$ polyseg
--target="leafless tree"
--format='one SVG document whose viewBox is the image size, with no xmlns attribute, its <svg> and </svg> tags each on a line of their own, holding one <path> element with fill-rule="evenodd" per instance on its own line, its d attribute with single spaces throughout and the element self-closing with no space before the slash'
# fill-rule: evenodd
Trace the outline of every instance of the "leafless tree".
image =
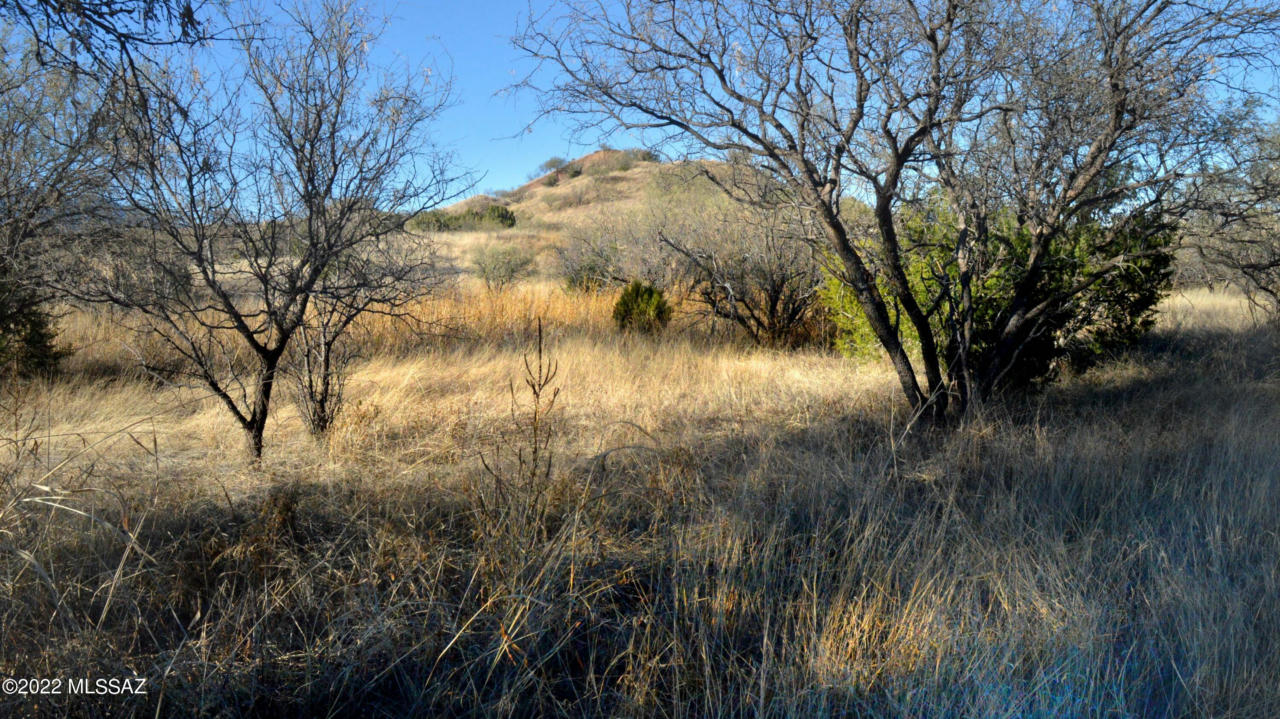
<svg viewBox="0 0 1280 719">
<path fill-rule="evenodd" d="M 240 73 L 218 78 L 195 62 L 182 72 L 171 71 L 165 80 L 179 108 L 145 108 L 149 122 L 123 122 L 122 154 L 131 161 L 116 179 L 133 224 L 103 261 L 101 252 L 86 254 L 77 271 L 82 296 L 129 307 L 184 360 L 184 369 L 221 399 L 247 435 L 252 455 L 260 456 L 273 393 L 288 352 L 294 351 L 313 431 L 326 429 L 340 391 L 341 361 L 351 355 L 341 342 L 358 318 L 373 311 L 398 315 L 406 304 L 432 290 L 442 279 L 430 247 L 406 240 L 401 233 L 406 216 L 451 197 L 458 188 L 449 172 L 449 156 L 430 143 L 429 126 L 450 100 L 449 84 L 417 72 L 395 73 L 373 65 L 370 53 L 381 27 L 351 1 L 275 8 L 286 24 L 254 20 L 255 33 L 239 35 Z"/>
<path fill-rule="evenodd" d="M 47 280 L 50 258 L 68 232 L 81 232 L 104 212 L 110 165 L 108 139 L 111 135 L 110 118 L 104 107 L 105 96 L 97 85 L 60 67 L 40 65 L 29 43 L 7 42 L 0 44 L 0 294 L 0 355 L 3 359 L 39 365 L 50 359 L 52 335 L 46 305 L 51 296 Z"/>
<path fill-rule="evenodd" d="M 742 202 L 708 201 L 690 202 L 685 193 L 666 207 L 650 207 L 647 227 L 649 255 L 669 254 L 674 260 L 679 285 L 714 316 L 734 322 L 757 344 L 773 347 L 791 347 L 802 343 L 823 283 L 822 265 L 813 241 L 818 234 L 808 214 L 799 212 L 775 183 L 748 167 L 702 165 L 691 179 L 731 185 Z"/>
<path fill-rule="evenodd" d="M 542 92 L 545 111 L 576 115 L 586 124 L 637 129 L 695 155 L 742 156 L 786 186 L 795 204 L 812 216 L 913 407 L 940 419 L 954 396 L 960 408 L 994 391 L 1031 340 L 1047 330 L 1040 319 L 1060 315 L 1066 303 L 1125 267 L 1131 252 L 1095 242 L 1098 257 L 1082 273 L 1072 269 L 1065 282 L 1052 261 L 1077 220 L 1097 209 L 1103 234 L 1124 235 L 1125 217 L 1167 211 L 1170 198 L 1194 192 L 1195 165 L 1223 146 L 1228 109 L 1249 93 L 1239 71 L 1271 58 L 1280 10 L 1266 2 L 1164 2 L 989 3 L 966 0 L 748 0 L 569 2 L 532 21 L 517 43 L 544 64 L 527 82 Z M 1010 216 L 1029 237 L 1008 302 L 984 312 L 983 336 L 995 348 L 974 357 L 973 297 L 983 270 L 1001 266 L 1004 231 L 990 231 L 995 219 Z M 946 241 L 923 247 L 902 237 L 901 208 L 942 194 L 961 222 Z M 870 207 L 875 227 L 864 234 L 847 222 L 845 208 L 851 199 Z M 903 341 L 906 332 L 918 339 L 918 357 L 907 351 Z"/>
<path fill-rule="evenodd" d="M 0 17 L 23 32 L 31 41 L 34 56 L 41 65 L 55 64 L 70 69 L 96 73 L 122 65 L 131 66 L 144 59 L 137 57 L 139 51 L 197 42 L 213 36 L 202 16 L 210 3 L 205 0 L 46 0 L 0 0 Z"/>
<path fill-rule="evenodd" d="M 665 224 L 665 215 L 648 205 L 632 210 L 599 212 L 583 223 L 570 227 L 567 231 L 568 242 L 557 250 L 561 271 L 570 289 L 591 291 L 624 286 L 636 279 L 669 293 L 683 294 L 680 264 L 656 238 L 657 229 Z"/>
<path fill-rule="evenodd" d="M 472 253 L 472 263 L 477 274 L 489 292 L 499 292 L 508 286 L 533 274 L 535 267 L 536 254 L 533 249 L 519 244 L 500 243 L 495 241 L 477 248 Z"/>
<path fill-rule="evenodd" d="M 914 405 L 922 406 L 942 389 L 942 378 L 932 346 L 924 349 L 927 386 L 922 389 L 894 323 L 870 256 L 841 219 L 841 201 L 856 190 L 872 191 L 882 218 L 884 262 L 913 318 L 926 322 L 901 272 L 893 272 L 896 233 L 891 214 L 903 176 L 941 112 L 933 86 L 954 84 L 950 76 L 975 72 L 945 57 L 962 21 L 952 11 L 920 16 L 906 3 L 747 0 L 686 3 L 642 2 L 565 4 L 563 15 L 543 17 L 519 41 L 528 50 L 560 71 L 544 94 L 548 110 L 582 114 L 586 118 L 659 133 L 701 149 L 748 159 L 792 188 L 795 202 L 815 215 L 818 227 L 841 263 L 874 333 L 893 362 L 904 391 Z"/>
<path fill-rule="evenodd" d="M 142 51 L 195 43 L 215 36 L 202 20 L 204 0 L 84 0 L 72 3 L 52 0 L 0 0 L 0 28 L 4 65 L 0 72 L 0 109 L 5 127 L 0 149 L 5 163 L 1 173 L 3 254 L 0 265 L 0 354 L 30 370 L 49 367 L 55 357 L 50 309 L 49 264 L 67 233 L 78 233 L 82 239 L 110 205 L 106 195 L 112 115 L 101 104 L 120 89 L 121 76 L 131 75 L 133 87 L 153 93 L 156 88 L 144 86 L 139 68 L 149 62 Z"/>
<path fill-rule="evenodd" d="M 739 216 L 719 218 L 709 232 L 688 235 L 664 228 L 656 230 L 656 239 L 682 259 L 682 268 L 693 295 L 713 315 L 737 324 L 756 344 L 772 347 L 792 347 L 805 341 L 805 326 L 818 300 L 818 291 L 822 283 L 821 267 L 810 246 L 795 238 L 796 226 L 779 223 L 776 216 L 745 218 Z"/>
<path fill-rule="evenodd" d="M 1273 316 L 1280 317 L 1280 126 L 1270 125 L 1249 136 L 1241 134 L 1237 143 L 1238 154 L 1225 163 L 1206 190 L 1202 211 L 1191 218 L 1186 228 L 1190 237 L 1188 250 L 1198 258 L 1206 275 L 1214 280 L 1239 287 L 1257 304 L 1269 310 Z"/>
<path fill-rule="evenodd" d="M 1250 111 L 1249 72 L 1273 64 L 1280 8 L 1264 3 L 1142 3 L 1089 1 L 1048 8 L 1037 4 L 1010 7 L 998 68 L 973 94 L 988 111 L 969 121 L 939 125 L 926 139 L 937 184 L 959 222 L 948 252 L 955 258 L 945 281 L 937 282 L 939 302 L 949 311 L 949 370 L 962 396 L 990 394 L 1017 366 L 1025 349 L 1037 336 L 1076 324 L 1063 313 L 1095 312 L 1115 276 L 1135 271 L 1161 273 L 1173 228 L 1203 204 L 1209 164 L 1229 150 L 1234 139 L 1257 121 Z M 978 287 L 998 273 L 1013 279 L 1007 295 L 981 328 L 975 318 Z"/>
<path fill-rule="evenodd" d="M 558 251 L 568 285 L 581 289 L 624 286 L 636 279 L 702 306 L 709 315 L 735 323 L 757 344 L 782 347 L 803 343 L 822 282 L 821 266 L 812 243 L 815 231 L 809 217 L 777 194 L 775 184 L 751 169 L 731 165 L 701 166 L 690 164 L 672 166 L 656 176 L 638 206 L 626 212 L 601 215 L 569 231 L 569 242 Z M 715 185 L 728 183 L 751 202 L 736 203 L 727 199 Z"/>
</svg>

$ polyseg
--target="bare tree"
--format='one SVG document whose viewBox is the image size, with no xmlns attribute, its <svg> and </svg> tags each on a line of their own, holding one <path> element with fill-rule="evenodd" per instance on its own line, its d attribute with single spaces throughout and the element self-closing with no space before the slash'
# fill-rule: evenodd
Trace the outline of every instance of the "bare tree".
<svg viewBox="0 0 1280 719">
<path fill-rule="evenodd" d="M 1207 278 L 1237 286 L 1257 304 L 1280 317 L 1280 126 L 1270 125 L 1249 136 L 1242 134 L 1237 141 L 1238 153 L 1222 166 L 1206 189 L 1202 211 L 1191 218 L 1186 228 L 1191 240 L 1188 248 L 1199 260 Z"/>
<path fill-rule="evenodd" d="M 948 252 L 955 258 L 945 280 L 935 283 L 940 301 L 948 311 L 950 377 L 962 395 L 986 396 L 1017 370 L 1035 339 L 1080 329 L 1078 315 L 1099 312 L 1101 303 L 1121 301 L 1110 293 L 1120 280 L 1143 272 L 1151 277 L 1131 286 L 1124 301 L 1150 308 L 1157 296 L 1140 290 L 1155 285 L 1166 272 L 1173 228 L 1202 204 L 1209 163 L 1229 150 L 1234 137 L 1251 127 L 1249 71 L 1272 63 L 1280 12 L 1274 5 L 1242 3 L 1144 3 L 1088 1 L 1052 9 L 1030 4 L 1009 9 L 1010 31 L 1002 42 L 1002 66 L 976 93 L 992 111 L 971 121 L 940 126 L 927 138 L 938 186 L 959 222 Z M 984 300 L 976 289 L 998 274 L 1008 279 L 1008 289 L 995 306 L 977 309 Z"/>
<path fill-rule="evenodd" d="M 628 211 L 607 211 L 596 213 L 588 221 L 571 227 L 567 230 L 568 242 L 557 250 L 561 270 L 568 288 L 591 291 L 624 286 L 637 279 L 664 291 L 683 294 L 680 284 L 682 275 L 681 264 L 656 238 L 657 229 L 665 224 L 666 217 L 659 218 L 652 207 L 644 206 Z"/>
<path fill-rule="evenodd" d="M 52 329 L 46 305 L 52 294 L 47 282 L 50 259 L 68 232 L 80 232 L 106 209 L 104 200 L 109 180 L 110 159 L 107 138 L 111 136 L 110 118 L 103 105 L 105 96 L 96 85 L 57 66 L 41 66 L 29 44 L 5 42 L 0 48 L 0 278 L 0 358 L 36 370 L 53 360 Z"/>
<path fill-rule="evenodd" d="M 569 231 L 569 242 L 558 251 L 568 286 L 579 289 L 624 286 L 636 279 L 701 305 L 709 315 L 735 323 L 755 343 L 779 348 L 803 343 L 808 322 L 817 303 L 823 273 L 812 243 L 816 232 L 807 214 L 798 212 L 774 183 L 753 169 L 730 165 L 700 166 L 675 165 L 656 175 L 639 205 L 627 212 L 600 215 Z M 717 184 L 731 184 L 746 202 L 734 203 L 717 189 Z"/>
<path fill-rule="evenodd" d="M 837 257 L 874 333 L 895 366 L 903 391 L 915 407 L 942 393 L 942 376 L 932 346 L 923 353 L 927 384 L 923 389 L 895 326 L 870 253 L 842 220 L 842 199 L 858 190 L 871 192 L 882 219 L 884 265 L 914 320 L 928 324 L 895 266 L 896 231 L 891 214 L 905 170 L 939 119 L 938 95 L 927 91 L 971 70 L 942 64 L 960 22 L 955 13 L 912 14 L 913 6 L 903 3 L 745 0 L 741 2 L 653 3 L 642 2 L 565 4 L 563 15 L 543 17 L 520 40 L 522 46 L 560 72 L 544 93 L 548 111 L 578 113 L 586 118 L 664 134 L 666 140 L 688 143 L 694 151 L 708 151 L 750 160 L 792 189 L 794 203 L 813 214 L 828 246 Z"/>
<path fill-rule="evenodd" d="M 406 218 L 451 196 L 457 187 L 448 171 L 449 157 L 430 142 L 429 126 L 450 100 L 450 86 L 419 72 L 392 73 L 372 65 L 370 54 L 379 27 L 352 2 L 327 2 L 313 12 L 304 5 L 276 9 L 288 24 L 242 23 L 259 29 L 239 36 L 243 73 L 232 77 L 208 77 L 197 64 L 165 78 L 180 108 L 145 108 L 149 122 L 128 123 L 122 146 L 130 165 L 116 177 L 134 224 L 120 238 L 109 260 L 79 267 L 83 296 L 129 307 L 184 360 L 183 369 L 219 397 L 246 433 L 253 456 L 260 456 L 273 392 L 291 348 L 297 353 L 304 399 L 317 404 L 309 414 L 313 431 L 323 431 L 332 419 L 342 360 L 350 355 L 340 343 L 360 316 L 371 312 L 396 313 L 442 281 L 430 248 L 400 235 Z M 282 35 L 268 40 L 264 28 Z"/>
<path fill-rule="evenodd" d="M 106 196 L 112 115 L 102 104 L 119 89 L 122 76 L 130 75 L 137 90 L 156 91 L 144 85 L 139 67 L 150 61 L 138 51 L 196 43 L 214 36 L 201 18 L 204 0 L 84 0 L 70 3 L 53 0 L 0 0 L 0 27 L 4 66 L 0 71 L 0 111 L 5 125 L 0 147 L 4 162 L 0 184 L 3 241 L 0 275 L 0 354 L 28 370 L 50 368 L 56 357 L 49 301 L 51 297 L 50 264 L 68 233 L 78 233 L 82 237 L 111 206 Z"/>
<path fill-rule="evenodd" d="M 206 23 L 201 17 L 209 3 L 203 0 L 57 0 L 0 0 L 0 17 L 25 32 L 31 41 L 35 58 L 41 65 L 56 64 L 70 69 L 97 72 L 122 65 L 131 66 L 144 59 L 135 56 L 139 50 L 194 43 L 211 37 Z"/>
<path fill-rule="evenodd" d="M 489 292 L 499 292 L 508 286 L 533 274 L 536 255 L 533 249 L 519 244 L 500 243 L 495 241 L 477 248 L 472 252 L 471 260 L 477 274 Z"/>
<path fill-rule="evenodd" d="M 1053 257 L 1079 217 L 1105 207 L 1090 231 L 1125 236 L 1123 217 L 1167 212 L 1170 196 L 1190 194 L 1194 163 L 1223 146 L 1225 110 L 1249 93 L 1238 72 L 1250 62 L 1269 62 L 1280 10 L 1267 3 L 1112 3 L 1080 1 L 1053 5 L 936 0 L 709 0 L 690 2 L 566 2 L 531 23 L 517 43 L 555 72 L 545 84 L 537 71 L 528 82 L 542 91 L 547 112 L 573 113 L 586 124 L 639 129 L 695 154 L 745 157 L 785 185 L 796 205 L 812 215 L 912 406 L 941 418 L 953 396 L 961 407 L 994 391 L 1031 339 L 1048 331 L 1041 318 L 1059 315 L 1070 300 L 1127 266 L 1130 250 L 1094 242 L 1097 260 L 1065 282 Z M 973 295 L 983 268 L 1000 266 L 1002 239 L 1032 233 L 1010 293 L 982 313 L 992 332 L 974 331 Z M 902 236 L 901 209 L 942 194 L 960 219 L 952 235 L 922 245 Z M 848 200 L 866 204 L 875 220 L 872 232 L 860 233 L 844 217 Z M 985 231 L 1006 215 L 1019 224 L 1016 232 Z M 980 333 L 996 347 L 976 358 L 971 349 Z M 920 345 L 914 358 L 902 342 L 908 332 Z"/>
<path fill-rule="evenodd" d="M 748 167 L 693 165 L 696 174 L 683 180 L 731 185 L 741 202 L 726 202 L 724 195 L 690 203 L 688 192 L 667 193 L 680 198 L 648 207 L 647 233 L 652 237 L 642 245 L 650 257 L 666 254 L 674 258 L 678 285 L 712 315 L 735 323 L 757 344 L 773 347 L 793 347 L 805 341 L 805 330 L 818 301 L 824 275 L 814 241 L 819 235 L 808 214 L 798 211 L 773 181 Z"/>
</svg>

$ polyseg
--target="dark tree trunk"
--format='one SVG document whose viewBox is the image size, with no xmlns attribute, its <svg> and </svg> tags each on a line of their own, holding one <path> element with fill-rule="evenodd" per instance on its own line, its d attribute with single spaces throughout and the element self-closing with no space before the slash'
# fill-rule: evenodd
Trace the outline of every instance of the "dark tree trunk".
<svg viewBox="0 0 1280 719">
<path fill-rule="evenodd" d="M 869 270 L 850 245 L 844 224 L 824 205 L 823 224 L 828 237 L 844 264 L 846 277 L 872 330 L 890 358 L 905 396 L 916 411 L 924 409 L 929 399 L 920 388 L 914 369 L 888 314 L 888 310 Z"/>
<path fill-rule="evenodd" d="M 889 281 L 895 295 L 917 334 L 920 341 L 921 356 L 927 387 L 923 402 L 917 409 L 934 421 L 940 421 L 945 418 L 948 400 L 936 341 L 927 316 L 916 301 L 903 268 L 898 248 L 898 238 L 893 216 L 891 196 L 881 195 L 876 204 L 875 213 L 879 233 L 888 258 Z"/>
<path fill-rule="evenodd" d="M 262 358 L 263 366 L 257 378 L 251 411 L 247 419 L 243 424 L 248 437 L 249 449 L 254 461 L 260 460 L 263 452 L 265 428 L 269 414 L 270 404 L 279 364 L 279 353 Z"/>
</svg>

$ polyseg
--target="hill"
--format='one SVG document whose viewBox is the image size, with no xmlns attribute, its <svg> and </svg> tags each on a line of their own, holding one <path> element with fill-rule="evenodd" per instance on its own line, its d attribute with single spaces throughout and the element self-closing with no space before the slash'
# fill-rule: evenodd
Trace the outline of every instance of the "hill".
<svg viewBox="0 0 1280 719">
<path fill-rule="evenodd" d="M 688 163 L 663 163 L 648 151 L 601 149 L 566 163 L 562 167 L 537 177 L 517 188 L 494 195 L 482 194 L 469 197 L 440 210 L 445 214 L 481 213 L 491 206 L 500 205 L 510 210 L 516 217 L 515 233 L 540 232 L 555 233 L 588 223 L 603 215 L 618 215 L 638 210 L 649 200 L 671 193 L 673 187 L 697 182 Z M 687 186 L 679 194 L 689 196 Z M 495 227 L 475 229 L 499 230 Z"/>
<path fill-rule="evenodd" d="M 491 194 L 478 194 L 416 218 L 408 226 L 412 232 L 432 235 L 442 258 L 465 274 L 474 274 L 477 254 L 488 248 L 503 247 L 529 254 L 537 269 L 536 274 L 544 277 L 557 274 L 560 269 L 554 248 L 564 248 L 574 234 L 584 230 L 618 232 L 635 225 L 650 213 L 682 212 L 719 196 L 719 191 L 701 176 L 701 167 L 687 162 L 661 162 L 648 151 L 603 149 L 577 158 L 512 190 Z M 497 220 L 503 216 L 514 219 L 513 226 Z"/>
</svg>

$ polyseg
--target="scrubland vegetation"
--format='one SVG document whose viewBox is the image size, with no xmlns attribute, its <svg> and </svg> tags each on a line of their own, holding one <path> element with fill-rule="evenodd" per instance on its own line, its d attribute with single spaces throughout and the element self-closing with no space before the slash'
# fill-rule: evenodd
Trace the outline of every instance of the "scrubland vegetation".
<svg viewBox="0 0 1280 719">
<path fill-rule="evenodd" d="M 1240 296 L 1200 291 L 1168 299 L 1155 332 L 1137 349 L 1029 398 L 993 404 L 959 430 L 907 432 L 908 410 L 885 363 L 847 360 L 823 351 L 777 352 L 713 338 L 677 318 L 666 334 L 618 336 L 611 324 L 609 296 L 570 295 L 544 282 L 487 294 L 478 286 L 432 309 L 457 321 L 458 335 L 414 345 L 393 330 L 366 336 L 375 349 L 351 376 L 350 403 L 327 444 L 314 441 L 294 413 L 282 407 L 267 431 L 270 451 L 258 466 L 244 459 L 240 434 L 220 406 L 197 391 L 164 388 L 124 370 L 133 365 L 101 318 L 71 314 L 62 335 L 77 348 L 62 379 L 12 389 L 5 402 L 6 475 L 4 560 L 3 668 L 11 676 L 149 676 L 148 697 L 4 697 L 5 713 L 249 714 L 802 716 L 1265 716 L 1280 708 L 1279 527 L 1273 509 L 1280 497 L 1280 371 L 1276 330 L 1253 322 Z"/>
<path fill-rule="evenodd" d="M 970 3 L 963 0 L 707 0 L 685 3 L 559 1 L 523 21 L 513 45 L 537 65 L 518 87 L 538 94 L 542 114 L 580 119 L 579 129 L 639 130 L 652 147 L 545 160 L 522 187 L 483 196 L 431 128 L 455 101 L 451 78 L 372 50 L 386 24 L 352 1 L 270 5 L 153 0 L 66 3 L 0 1 L 0 714 L 6 716 L 1271 717 L 1280 714 L 1280 244 L 1280 132 L 1265 81 L 1280 75 L 1280 9 L 1263 2 Z M 145 693 L 71 691 L 70 680 L 145 680 Z"/>
</svg>

